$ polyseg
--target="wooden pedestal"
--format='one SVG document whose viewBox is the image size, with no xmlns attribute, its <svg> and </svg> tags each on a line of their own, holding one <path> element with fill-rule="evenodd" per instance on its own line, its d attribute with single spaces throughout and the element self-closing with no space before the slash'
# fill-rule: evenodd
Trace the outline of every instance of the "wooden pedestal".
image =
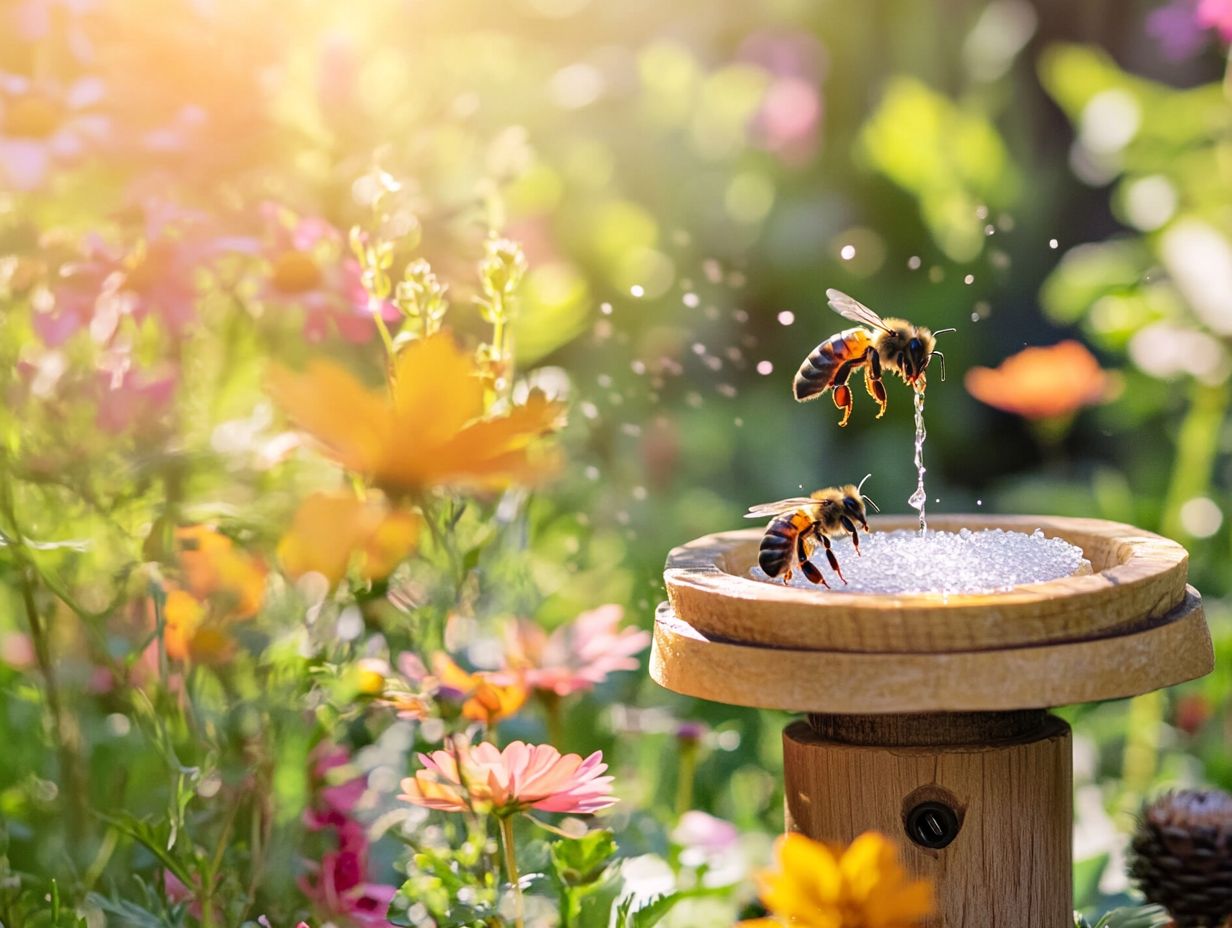
<svg viewBox="0 0 1232 928">
<path fill-rule="evenodd" d="M 864 831 L 877 830 L 898 841 L 904 863 L 914 874 L 934 881 L 940 913 L 927 928 L 1058 928 L 1072 919 L 1071 852 L 1071 738 L 1067 724 L 1043 712 L 866 717 L 830 716 L 790 724 L 783 734 L 787 828 L 820 840 L 846 844 Z"/>
<path fill-rule="evenodd" d="M 670 599 L 658 611 L 649 673 L 659 684 L 681 694 L 726 703 L 809 713 L 808 720 L 788 725 L 783 739 L 787 827 L 819 839 L 844 843 L 873 828 L 896 840 L 911 871 L 935 881 L 941 912 L 930 928 L 1059 928 L 1072 920 L 1070 729 L 1045 711 L 1049 707 L 1136 695 L 1204 675 L 1214 667 L 1211 642 L 1198 592 L 1187 585 L 1187 554 L 1179 544 L 1130 526 L 1090 519 L 972 515 L 930 519 L 937 529 L 1041 530 L 1081 547 L 1091 569 L 1078 575 L 990 594 L 875 595 L 800 589 L 751 580 L 761 534 L 758 530 L 711 535 L 672 551 L 664 575 Z M 883 516 L 870 520 L 874 531 L 913 527 L 914 520 Z"/>
</svg>

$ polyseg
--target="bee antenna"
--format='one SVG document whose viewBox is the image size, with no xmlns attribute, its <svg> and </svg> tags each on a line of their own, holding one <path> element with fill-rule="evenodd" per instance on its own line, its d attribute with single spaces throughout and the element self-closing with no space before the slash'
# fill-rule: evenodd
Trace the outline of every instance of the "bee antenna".
<svg viewBox="0 0 1232 928">
<path fill-rule="evenodd" d="M 938 356 L 941 360 L 941 379 L 943 383 L 946 379 L 945 370 L 945 357 L 942 352 L 934 350 L 932 353 L 933 356 Z"/>
<path fill-rule="evenodd" d="M 880 512 L 879 508 L 871 498 L 862 494 L 862 498 L 873 508 L 874 512 L 878 513 Z"/>
<path fill-rule="evenodd" d="M 864 476 L 857 486 L 857 493 L 861 493 L 864 483 L 873 475 L 870 473 Z"/>
</svg>

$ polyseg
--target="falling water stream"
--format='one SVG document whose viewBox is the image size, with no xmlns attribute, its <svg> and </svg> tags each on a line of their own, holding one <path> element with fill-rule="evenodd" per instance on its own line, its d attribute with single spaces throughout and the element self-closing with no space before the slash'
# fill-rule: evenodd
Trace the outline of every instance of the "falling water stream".
<svg viewBox="0 0 1232 928">
<path fill-rule="evenodd" d="M 925 505 L 927 499 L 924 482 L 926 470 L 923 461 L 923 448 L 926 437 L 926 430 L 923 417 L 924 407 L 924 393 L 921 389 L 914 393 L 915 425 L 914 460 L 917 471 L 917 488 L 908 500 L 909 505 L 919 511 L 919 523 L 921 537 L 927 533 L 927 527 Z"/>
</svg>

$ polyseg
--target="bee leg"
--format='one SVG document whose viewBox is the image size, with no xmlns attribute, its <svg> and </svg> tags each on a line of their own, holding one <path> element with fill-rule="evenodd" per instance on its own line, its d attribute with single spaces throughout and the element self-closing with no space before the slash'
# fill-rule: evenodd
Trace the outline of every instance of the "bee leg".
<svg viewBox="0 0 1232 928">
<path fill-rule="evenodd" d="M 821 572 L 809 559 L 811 554 L 807 549 L 806 541 L 809 536 L 802 532 L 797 536 L 797 556 L 800 567 L 806 578 L 813 583 L 829 586 Z"/>
<path fill-rule="evenodd" d="M 847 382 L 851 374 L 863 361 L 863 356 L 844 362 L 837 371 L 832 382 L 834 403 L 837 408 L 843 411 L 843 416 L 839 427 L 845 426 L 850 416 L 853 405 L 853 397 L 852 392 Z"/>
<path fill-rule="evenodd" d="M 833 398 L 835 406 L 844 413 L 839 424 L 841 428 L 846 425 L 850 416 L 853 406 L 853 399 L 851 390 L 849 386 L 843 384 L 834 387 Z"/>
<path fill-rule="evenodd" d="M 841 571 L 838 560 L 832 549 L 830 539 L 823 535 L 821 538 L 826 554 L 828 560 L 831 567 L 843 583 L 848 584 Z"/>
<path fill-rule="evenodd" d="M 887 396 L 882 379 L 882 372 L 879 354 L 875 348 L 870 346 L 864 355 L 866 362 L 865 373 L 865 385 L 867 391 L 879 405 L 879 411 L 876 418 L 880 418 L 884 415 L 887 405 Z"/>
<path fill-rule="evenodd" d="M 862 556 L 859 547 L 859 538 L 857 530 L 853 522 L 848 517 L 844 516 L 841 519 L 841 524 L 846 531 L 850 533 L 854 547 L 858 556 Z"/>
</svg>

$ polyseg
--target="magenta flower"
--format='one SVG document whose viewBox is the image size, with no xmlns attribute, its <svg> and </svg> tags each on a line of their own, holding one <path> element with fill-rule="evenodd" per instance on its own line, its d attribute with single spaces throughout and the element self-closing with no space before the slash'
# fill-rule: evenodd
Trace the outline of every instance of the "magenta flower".
<svg viewBox="0 0 1232 928">
<path fill-rule="evenodd" d="M 304 822 L 309 831 L 334 834 L 337 846 L 321 855 L 320 861 L 308 863 L 308 874 L 300 880 L 300 887 L 320 914 L 330 921 L 348 928 L 392 928 L 386 917 L 389 906 L 397 891 L 395 886 L 368 882 L 370 844 L 366 831 L 351 815 L 363 795 L 366 784 L 361 776 L 345 777 L 346 769 L 351 763 L 348 751 L 324 741 L 313 750 L 311 781 L 313 797 L 304 815 Z"/>
<path fill-rule="evenodd" d="M 1205 28 L 1213 28 L 1218 30 L 1222 39 L 1226 42 L 1232 42 L 1232 0 L 1201 0 L 1197 8 L 1196 19 L 1199 25 Z"/>
<path fill-rule="evenodd" d="M 297 215 L 274 203 L 264 203 L 261 208 L 266 230 L 262 252 L 266 262 L 262 296 L 267 303 L 301 307 L 305 313 L 305 336 L 312 342 L 321 342 L 334 328 L 347 342 L 366 343 L 375 333 L 372 303 L 362 284 L 362 272 L 358 261 L 346 252 L 343 234 L 324 219 Z M 387 301 L 381 307 L 383 318 L 391 323 L 400 317 L 396 307 Z"/>
<path fill-rule="evenodd" d="M 23 75 L 0 74 L 0 179 L 16 190 L 31 191 L 42 186 L 51 168 L 57 164 L 66 164 L 78 159 L 99 142 L 106 133 L 107 122 L 92 109 L 103 96 L 103 84 L 95 78 L 84 78 L 66 88 L 51 82 L 37 82 Z"/>
<path fill-rule="evenodd" d="M 611 776 L 601 776 L 607 768 L 599 751 L 584 759 L 578 754 L 563 755 L 554 747 L 513 742 L 502 751 L 486 741 L 474 746 L 459 739 L 452 752 L 444 750 L 418 756 L 425 769 L 402 781 L 402 799 L 432 809 L 461 812 L 470 810 L 489 811 L 502 818 L 531 809 L 571 814 L 589 814 L 608 807 L 618 801 L 610 792 Z"/>
<path fill-rule="evenodd" d="M 563 696 L 592 689 L 614 671 L 638 669 L 639 663 L 633 656 L 649 646 L 650 636 L 647 632 L 629 627 L 618 629 L 624 611 L 619 605 L 607 604 L 580 615 L 571 623 L 548 635 L 535 623 L 523 620 L 511 626 L 506 649 L 506 670 L 493 676 L 494 681 L 504 685 L 520 678 L 527 687 Z"/>
</svg>

